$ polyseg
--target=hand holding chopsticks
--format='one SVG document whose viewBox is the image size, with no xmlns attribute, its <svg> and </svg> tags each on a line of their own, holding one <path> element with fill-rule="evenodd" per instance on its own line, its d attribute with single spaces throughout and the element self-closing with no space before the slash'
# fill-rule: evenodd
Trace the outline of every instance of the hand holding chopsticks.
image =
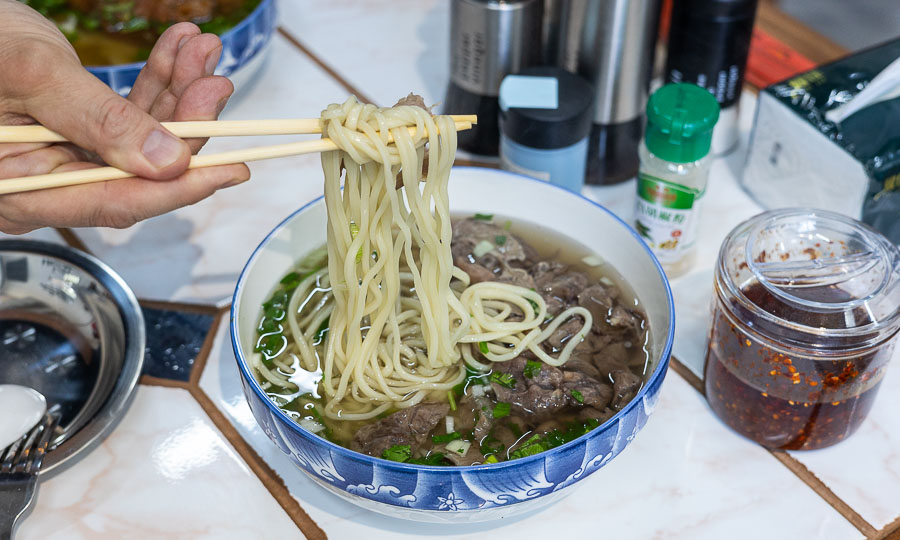
<svg viewBox="0 0 900 540">
<path fill-rule="evenodd" d="M 180 138 L 202 138 L 220 136 L 307 134 L 321 133 L 320 119 L 286 119 L 288 120 L 212 121 L 165 122 L 162 126 Z M 189 168 L 223 165 L 335 150 L 337 146 L 328 138 L 245 149 L 206 155 L 196 155 L 191 158 Z M 5 179 L 0 179 L 0 194 L 5 194 L 76 185 L 132 177 L 132 173 L 112 167 L 100 167 L 89 169 Z M 42 126 L 0 126 L 0 143 L 65 142 L 64 137 Z M 475 115 L 452 116 L 458 131 L 470 129 L 477 120 Z"/>
</svg>

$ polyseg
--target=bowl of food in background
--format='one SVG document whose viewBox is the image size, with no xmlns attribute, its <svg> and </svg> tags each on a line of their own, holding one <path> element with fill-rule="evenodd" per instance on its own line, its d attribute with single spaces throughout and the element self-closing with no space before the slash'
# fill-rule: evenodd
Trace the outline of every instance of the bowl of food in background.
<svg viewBox="0 0 900 540">
<path fill-rule="evenodd" d="M 72 44 L 83 64 L 93 74 L 122 96 L 128 95 L 158 37 L 172 24 L 187 21 L 197 24 L 203 32 L 215 33 L 220 36 L 224 48 L 215 74 L 232 77 L 241 70 L 234 86 L 239 87 L 244 73 L 252 74 L 262 61 L 266 47 L 276 26 L 277 13 L 275 0 L 20 0 L 53 21 Z"/>
<path fill-rule="evenodd" d="M 348 431 L 322 417 L 322 402 L 316 399 L 315 378 L 301 369 L 264 368 L 259 355 L 282 337 L 271 332 L 288 304 L 289 292 L 308 285 L 311 295 L 299 304 L 324 306 L 320 278 L 328 274 L 322 246 L 326 238 L 326 204 L 320 197 L 288 217 L 263 240 L 242 271 L 233 299 L 231 333 L 244 393 L 258 424 L 285 455 L 320 485 L 354 504 L 391 516 L 426 522 L 486 521 L 531 512 L 568 494 L 574 484 L 599 470 L 631 443 L 654 409 L 668 365 L 674 333 L 674 308 L 668 281 L 655 258 L 633 230 L 601 205 L 553 185 L 503 171 L 461 167 L 452 169 L 449 182 L 449 203 L 453 221 L 453 262 L 473 276 L 493 265 L 517 274 L 545 298 L 549 310 L 586 307 L 596 321 L 586 336 L 554 331 L 556 352 L 569 339 L 585 338 L 561 369 L 521 357 L 496 365 L 492 373 L 467 372 L 465 381 L 446 394 L 449 404 L 423 403 L 350 426 Z M 328 319 L 310 313 L 305 324 L 322 326 L 311 345 L 321 347 L 327 337 Z M 278 385 L 279 376 L 291 379 L 292 390 Z"/>
</svg>

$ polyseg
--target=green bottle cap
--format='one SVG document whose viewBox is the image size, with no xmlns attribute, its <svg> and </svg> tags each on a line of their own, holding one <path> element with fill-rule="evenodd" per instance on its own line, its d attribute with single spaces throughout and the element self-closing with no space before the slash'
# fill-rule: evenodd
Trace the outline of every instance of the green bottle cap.
<svg viewBox="0 0 900 540">
<path fill-rule="evenodd" d="M 666 84 L 652 94 L 647 104 L 647 124 L 645 141 L 648 149 L 651 153 L 664 160 L 679 163 L 686 163 L 696 161 L 706 156 L 710 148 L 713 130 L 719 115 L 719 105 L 715 97 L 705 89 L 690 83 Z"/>
</svg>

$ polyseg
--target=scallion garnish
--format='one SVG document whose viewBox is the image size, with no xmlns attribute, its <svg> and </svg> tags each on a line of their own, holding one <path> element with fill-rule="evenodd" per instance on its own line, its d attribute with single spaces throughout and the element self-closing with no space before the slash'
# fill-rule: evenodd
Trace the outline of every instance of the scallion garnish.
<svg viewBox="0 0 900 540">
<path fill-rule="evenodd" d="M 484 463 L 487 464 L 491 464 L 498 463 L 499 461 L 496 456 L 492 454 L 486 457 Z"/>
<path fill-rule="evenodd" d="M 383 451 L 382 458 L 397 462 L 404 462 L 411 457 L 411 450 L 410 445 L 395 445 Z"/>
<path fill-rule="evenodd" d="M 495 383 L 506 388 L 514 388 L 516 383 L 516 379 L 512 374 L 508 373 L 495 372 L 490 375 L 490 381 Z"/>
<path fill-rule="evenodd" d="M 509 415 L 511 408 L 511 404 L 506 402 L 498 402 L 495 406 L 493 410 L 493 415 L 494 419 L 498 419 Z"/>
<path fill-rule="evenodd" d="M 584 399 L 582 394 L 580 391 L 576 390 L 572 390 L 571 393 L 572 397 L 580 404 L 584 404 Z"/>
<path fill-rule="evenodd" d="M 488 354 L 489 352 L 488 346 L 486 342 L 479 342 L 479 349 L 482 354 Z"/>
<path fill-rule="evenodd" d="M 477 220 L 488 221 L 492 221 L 494 216 L 493 214 L 485 214 L 477 213 L 472 217 Z"/>
<path fill-rule="evenodd" d="M 448 401 L 452 412 L 457 410 L 457 405 L 455 400 L 454 391 L 449 389 L 448 394 Z"/>
<path fill-rule="evenodd" d="M 494 238 L 496 246 L 502 246 L 506 243 L 507 239 L 508 238 L 504 235 L 498 235 Z"/>
<path fill-rule="evenodd" d="M 454 431 L 445 435 L 432 435 L 432 442 L 436 444 L 441 444 L 462 438 L 459 432 Z"/>
<path fill-rule="evenodd" d="M 538 361 L 528 360 L 525 367 L 523 371 L 524 376 L 532 379 L 535 375 L 539 374 L 542 368 L 542 362 Z"/>
</svg>

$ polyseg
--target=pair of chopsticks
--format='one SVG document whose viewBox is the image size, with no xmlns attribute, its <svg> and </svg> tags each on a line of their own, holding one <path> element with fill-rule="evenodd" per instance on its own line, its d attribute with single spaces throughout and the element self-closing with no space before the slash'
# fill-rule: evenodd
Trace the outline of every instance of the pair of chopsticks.
<svg viewBox="0 0 900 540">
<path fill-rule="evenodd" d="M 322 133 L 319 118 L 305 119 L 163 122 L 163 126 L 176 136 L 183 138 L 204 138 L 222 136 L 243 136 L 309 134 Z M 213 154 L 192 156 L 189 169 L 239 163 L 336 150 L 338 149 L 334 142 L 328 138 L 243 149 Z M 112 167 L 97 168 L 6 179 L 0 179 L 0 195 L 76 185 L 133 177 L 132 173 Z M 0 143 L 39 143 L 66 142 L 64 137 L 42 126 L 0 126 Z M 453 115 L 457 131 L 470 129 L 477 121 L 477 115 Z M 410 132 L 415 134 L 415 127 L 410 127 Z"/>
</svg>

